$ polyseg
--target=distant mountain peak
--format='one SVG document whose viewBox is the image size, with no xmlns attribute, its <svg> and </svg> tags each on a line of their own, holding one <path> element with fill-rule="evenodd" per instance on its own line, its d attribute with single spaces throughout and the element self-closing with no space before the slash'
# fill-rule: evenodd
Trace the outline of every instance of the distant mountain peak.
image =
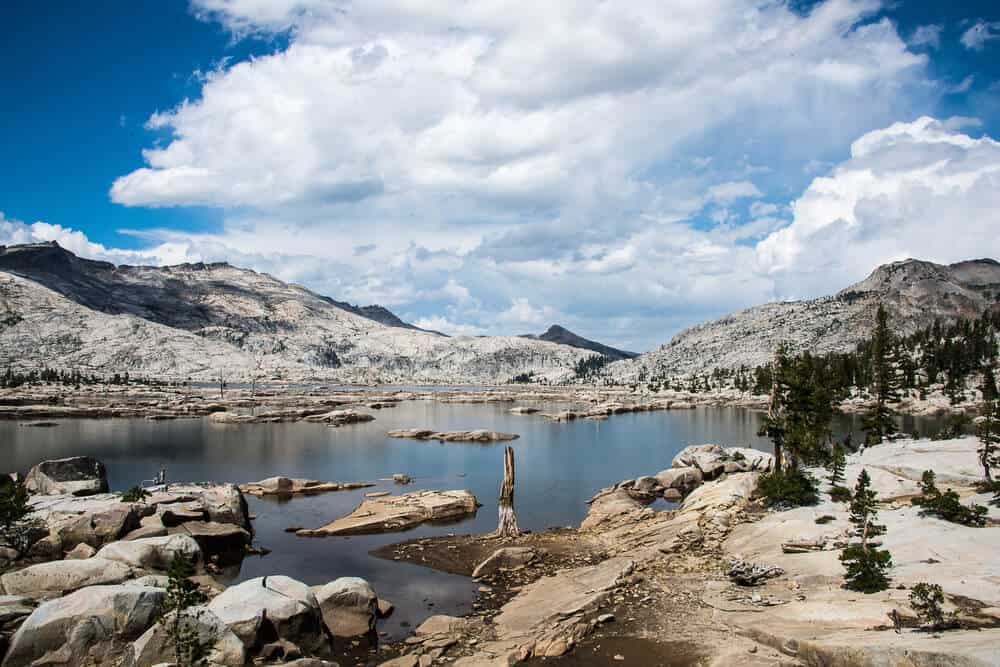
<svg viewBox="0 0 1000 667">
<path fill-rule="evenodd" d="M 726 368 L 751 367 L 770 361 L 777 346 L 783 344 L 793 353 L 807 350 L 815 354 L 849 351 L 870 334 L 877 308 L 881 304 L 887 309 L 893 329 L 906 335 L 931 324 L 937 319 L 947 321 L 978 316 L 987 308 L 1000 309 L 1000 263 L 993 259 L 969 260 L 948 265 L 910 258 L 878 266 L 863 280 L 833 295 L 810 300 L 770 303 L 746 309 L 685 329 L 663 346 L 615 369 L 619 378 L 660 377 L 689 373 L 700 373 L 718 367 Z"/>
<path fill-rule="evenodd" d="M 542 334 L 538 336 L 532 335 L 526 335 L 522 337 L 545 341 L 596 352 L 613 360 L 631 359 L 639 355 L 636 353 L 622 350 L 605 345 L 578 335 L 558 324 L 553 324 Z"/>
</svg>

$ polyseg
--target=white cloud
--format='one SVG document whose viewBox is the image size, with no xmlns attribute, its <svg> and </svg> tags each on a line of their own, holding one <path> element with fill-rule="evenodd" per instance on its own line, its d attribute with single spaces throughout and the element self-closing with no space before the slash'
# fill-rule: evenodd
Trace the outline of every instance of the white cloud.
<svg viewBox="0 0 1000 667">
<path fill-rule="evenodd" d="M 961 35 L 960 42 L 968 49 L 976 51 L 982 51 L 988 42 L 998 39 L 1000 39 L 1000 22 L 989 22 L 979 19 Z"/>
<path fill-rule="evenodd" d="M 153 247 L 141 250 L 127 250 L 112 248 L 90 241 L 82 231 L 40 221 L 29 223 L 7 217 L 0 210 L 0 244 L 6 245 L 36 243 L 54 241 L 75 254 L 88 258 L 120 264 L 174 264 L 190 261 L 199 261 L 200 257 L 191 255 L 189 243 L 163 243 Z"/>
<path fill-rule="evenodd" d="M 323 1 L 195 0 L 196 10 L 238 31 L 292 30 L 291 45 L 284 51 L 206 73 L 201 97 L 149 118 L 149 126 L 172 133 L 170 142 L 144 151 L 147 166 L 117 179 L 110 190 L 114 201 L 128 205 L 254 207 L 345 221 L 402 219 L 419 209 L 425 219 L 516 219 L 525 211 L 620 209 L 623 204 L 653 206 L 657 188 L 636 175 L 680 144 L 751 109 L 762 113 L 787 106 L 799 109 L 782 120 L 790 132 L 812 133 L 818 116 L 842 118 L 897 92 L 893 82 L 925 59 L 909 52 L 887 20 L 856 26 L 880 8 L 878 0 L 827 0 L 803 17 L 780 3 L 733 0 L 703 2 L 642 0 L 623 6 L 569 2 L 474 3 L 451 6 L 408 0 L 378 0 L 362 3 Z"/>
<path fill-rule="evenodd" d="M 845 259 L 824 240 L 838 228 L 825 214 L 855 215 L 855 226 L 892 239 L 932 238 L 930 233 L 898 235 L 891 226 L 871 221 L 874 198 L 888 197 L 887 209 L 905 206 L 877 185 L 903 165 L 929 158 L 949 141 L 927 143 L 926 128 L 896 135 L 868 131 L 912 114 L 911 97 L 925 94 L 924 55 L 913 54 L 887 19 L 874 19 L 883 5 L 877 0 L 827 0 L 800 14 L 783 3 L 752 0 L 639 0 L 628 4 L 553 2 L 428 3 L 422 0 L 194 0 L 196 11 L 238 33 L 290 31 L 286 50 L 203 73 L 201 96 L 147 120 L 168 138 L 143 152 L 147 165 L 114 181 L 111 198 L 129 206 L 212 206 L 227 209 L 225 225 L 213 234 L 158 233 L 148 253 L 164 253 L 168 243 L 186 258 L 228 259 L 342 299 L 398 307 L 425 326 L 453 333 L 518 333 L 557 321 L 628 348 L 647 349 L 686 325 L 728 310 L 795 293 L 805 297 L 840 287 L 903 250 L 862 236 L 859 257 Z M 884 162 L 866 171 L 858 154 L 839 165 L 845 145 L 861 136 L 854 149 Z M 844 191 L 845 204 L 814 205 L 828 180 Z M 785 201 L 804 175 L 819 176 L 791 208 L 768 202 Z M 774 145 L 786 154 L 785 173 L 771 174 Z M 955 119 L 936 131 L 952 138 L 969 120 Z M 931 47 L 939 31 L 927 26 L 918 40 Z M 913 250 L 935 260 L 936 247 L 913 243 Z M 917 211 L 921 230 L 932 224 Z"/>
<path fill-rule="evenodd" d="M 739 199 L 760 197 L 764 195 L 751 181 L 735 181 L 718 184 L 710 187 L 707 193 L 707 198 L 711 201 L 719 203 L 730 203 Z"/>
<path fill-rule="evenodd" d="M 477 336 L 486 334 L 487 332 L 479 327 L 468 324 L 455 323 L 442 316 L 435 316 L 416 319 L 413 323 L 417 327 L 446 334 L 450 336 Z"/>
<path fill-rule="evenodd" d="M 750 209 L 751 216 L 756 217 L 770 216 L 775 214 L 781 209 L 778 205 L 773 203 L 760 201 L 756 201 L 751 204 Z"/>
<path fill-rule="evenodd" d="M 851 147 L 851 156 L 825 177 L 817 178 L 793 204 L 794 222 L 758 244 L 756 261 L 760 270 L 775 278 L 777 288 L 785 295 L 813 295 L 831 292 L 863 276 L 880 263 L 911 257 L 946 263 L 984 256 L 1000 256 L 1000 239 L 997 235 L 1000 205 L 1000 143 L 989 137 L 974 138 L 949 128 L 945 123 L 924 117 L 910 123 L 898 123 L 860 137 Z"/>
<path fill-rule="evenodd" d="M 940 48 L 940 38 L 943 27 L 942 25 L 931 24 L 919 26 L 915 29 L 907 43 L 914 47 L 926 47 L 936 49 Z"/>
<path fill-rule="evenodd" d="M 946 91 L 949 94 L 962 94 L 968 92 L 971 88 L 975 78 L 974 75 L 969 74 L 961 82 L 947 88 Z"/>
<path fill-rule="evenodd" d="M 1000 238 L 996 233 L 1000 203 L 1000 141 L 964 134 L 960 128 L 977 125 L 966 117 L 942 122 L 924 117 L 865 133 L 852 142 L 850 156 L 815 179 L 787 206 L 761 201 L 751 202 L 749 223 L 727 220 L 713 227 L 699 229 L 673 217 L 625 216 L 601 225 L 576 225 L 576 219 L 502 229 L 469 250 L 458 250 L 444 242 L 437 248 L 382 239 L 375 249 L 357 256 L 351 250 L 365 240 L 353 232 L 323 246 L 309 229 L 293 227 L 278 231 L 266 225 L 198 237 L 166 231 L 146 235 L 158 244 L 139 253 L 94 245 L 81 232 L 43 223 L 28 224 L 0 218 L 0 243 L 56 239 L 81 254 L 114 261 L 230 260 L 305 285 L 336 298 L 365 303 L 401 304 L 419 326 L 458 335 L 506 334 L 536 331 L 557 322 L 626 348 L 647 349 L 668 339 L 675 330 L 724 312 L 778 298 L 806 298 L 832 293 L 867 275 L 877 265 L 909 256 L 944 263 L 985 256 L 1000 257 Z M 266 234 L 256 242 L 283 252 L 245 252 L 242 233 L 252 237 L 261 230 Z"/>
</svg>

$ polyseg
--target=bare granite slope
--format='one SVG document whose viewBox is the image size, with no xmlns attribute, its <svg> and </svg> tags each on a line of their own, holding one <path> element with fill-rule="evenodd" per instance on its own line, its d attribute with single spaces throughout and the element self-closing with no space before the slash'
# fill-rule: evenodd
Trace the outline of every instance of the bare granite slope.
<svg viewBox="0 0 1000 667">
<path fill-rule="evenodd" d="M 451 338 L 406 326 L 387 310 L 358 309 L 262 274 L 224 264 L 184 264 L 166 267 L 122 266 L 82 259 L 52 243 L 0 248 L 0 361 L 17 366 L 74 368 L 101 373 L 131 371 L 154 375 L 213 378 L 223 375 L 231 381 L 246 380 L 249 376 L 320 377 L 350 381 L 498 382 L 527 371 L 550 377 L 571 374 L 575 362 L 594 353 L 562 345 L 513 337 Z"/>
<path fill-rule="evenodd" d="M 811 300 L 771 303 L 743 310 L 683 331 L 666 344 L 633 360 L 619 362 L 609 367 L 608 372 L 619 379 L 637 378 L 642 372 L 647 377 L 661 377 L 709 370 L 716 367 L 733 368 L 745 365 L 752 367 L 769 361 L 778 345 L 784 342 L 792 353 L 807 350 L 815 354 L 849 350 L 870 334 L 878 304 L 883 303 L 890 314 L 893 328 L 904 335 L 933 323 L 934 317 L 946 320 L 980 315 L 987 307 L 1000 307 L 1000 264 L 989 258 L 946 265 L 909 259 L 878 267 L 864 280 L 834 295 Z"/>
</svg>

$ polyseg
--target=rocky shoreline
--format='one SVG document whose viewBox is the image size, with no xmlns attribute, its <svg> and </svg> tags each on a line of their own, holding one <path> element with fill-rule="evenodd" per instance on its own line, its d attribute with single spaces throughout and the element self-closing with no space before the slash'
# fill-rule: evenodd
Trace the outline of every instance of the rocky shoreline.
<svg viewBox="0 0 1000 667">
<path fill-rule="evenodd" d="M 1000 664 L 1000 587 L 994 563 L 1000 543 L 1000 510 L 991 505 L 989 527 L 972 528 L 920 516 L 908 503 L 923 469 L 935 469 L 966 498 L 978 499 L 972 485 L 979 480 L 974 438 L 947 441 L 903 441 L 872 448 L 848 458 L 847 482 L 852 484 L 863 466 L 872 475 L 883 506 L 880 517 L 888 528 L 885 540 L 896 561 L 891 590 L 869 596 L 842 589 L 843 572 L 833 546 L 846 528 L 846 507 L 829 499 L 826 484 L 820 505 L 785 511 L 766 511 L 754 498 L 757 476 L 771 464 L 766 452 L 750 461 L 739 449 L 709 445 L 689 448 L 674 458 L 673 467 L 655 475 L 624 481 L 597 493 L 580 528 L 500 540 L 484 536 L 425 539 L 380 550 L 378 556 L 410 561 L 478 578 L 481 584 L 473 615 L 467 618 L 432 617 L 411 638 L 389 649 L 398 654 L 386 665 L 416 667 L 440 658 L 442 646 L 459 666 L 504 665 L 578 655 L 571 664 L 605 664 L 599 657 L 630 664 L 713 665 L 989 665 Z M 922 631 L 907 603 L 908 590 L 918 581 L 934 581 L 944 588 L 948 609 L 958 613 L 962 628 L 939 632 Z M 647 506 L 652 500 L 679 486 L 686 493 L 676 509 L 657 511 Z M 823 544 L 819 549 L 787 550 L 783 546 L 793 541 Z M 888 613 L 900 613 L 903 629 L 895 633 Z M 491 561 L 501 564 L 485 572 L 480 567 Z"/>
<path fill-rule="evenodd" d="M 378 411 L 394 408 L 404 401 L 427 401 L 457 404 L 509 404 L 509 413 L 530 418 L 542 418 L 558 423 L 579 419 L 602 420 L 618 415 L 639 412 L 693 409 L 699 407 L 739 407 L 760 410 L 766 409 L 768 397 L 730 389 L 693 392 L 666 389 L 657 392 L 579 385 L 546 387 L 510 385 L 469 389 L 454 388 L 429 391 L 389 390 L 376 386 L 346 390 L 319 384 L 311 387 L 275 385 L 253 391 L 243 386 L 224 390 L 206 386 L 135 385 L 73 388 L 61 385 L 42 384 L 14 389 L 0 389 L 0 419 L 17 420 L 25 426 L 57 426 L 60 419 L 134 418 L 154 421 L 206 417 L 218 425 L 308 422 L 339 426 L 376 420 Z M 905 396 L 894 408 L 898 413 L 921 416 L 943 415 L 974 411 L 978 406 L 972 403 L 953 405 L 940 390 L 924 396 Z M 863 396 L 851 396 L 838 406 L 842 412 L 859 413 L 868 410 L 871 402 Z M 457 432 L 434 438 L 436 431 L 429 429 L 406 429 L 413 433 L 394 437 L 461 440 Z"/>
<path fill-rule="evenodd" d="M 943 441 L 905 440 L 864 450 L 848 458 L 847 484 L 865 467 L 878 492 L 894 558 L 893 589 L 870 597 L 844 590 L 837 549 L 846 528 L 846 507 L 830 500 L 825 484 L 820 505 L 781 512 L 767 511 L 754 498 L 758 475 L 772 466 L 768 452 L 710 444 L 687 447 L 665 469 L 608 486 L 589 500 L 589 512 L 579 527 L 500 540 L 486 535 L 427 538 L 382 548 L 374 555 L 472 577 L 479 582 L 479 593 L 469 617 L 432 616 L 403 642 L 376 648 L 375 623 L 390 607 L 365 580 L 346 577 L 314 587 L 277 574 L 226 587 L 218 577 L 233 560 L 254 552 L 252 523 L 243 494 L 288 497 L 363 488 L 369 482 L 342 482 L 276 477 L 249 484 L 179 483 L 150 487 L 149 495 L 128 503 L 109 491 L 101 463 L 85 457 L 39 463 L 25 477 L 35 529 L 25 550 L 0 549 L 0 638 L 8 647 L 3 665 L 19 666 L 86 654 L 86 664 L 115 660 L 133 666 L 169 661 L 162 619 L 167 567 L 178 553 L 197 563 L 196 581 L 208 598 L 198 615 L 198 633 L 215 641 L 211 664 L 275 663 L 318 665 L 331 660 L 413 667 L 445 661 L 458 665 L 503 665 L 576 656 L 577 664 L 602 664 L 597 656 L 634 665 L 659 654 L 674 665 L 890 664 L 904 654 L 911 665 L 984 665 L 1000 663 L 1000 586 L 994 555 L 1000 551 L 1000 511 L 991 505 L 989 527 L 969 528 L 922 517 L 907 502 L 926 468 L 970 499 L 981 473 L 972 438 Z M 510 410 L 546 419 L 538 405 L 564 393 L 491 390 L 480 392 L 398 392 L 254 396 L 252 408 L 238 391 L 222 402 L 190 395 L 170 408 L 180 414 L 225 414 L 247 409 L 267 418 L 302 419 L 367 405 L 413 400 L 515 403 Z M 478 504 L 472 494 L 458 490 L 417 492 L 366 498 L 354 511 L 318 528 L 294 530 L 303 537 L 398 531 L 426 522 L 448 522 L 475 512 Z M 936 634 L 920 631 L 907 605 L 908 590 L 918 581 L 933 581 L 943 586 L 949 609 L 960 613 L 964 628 Z M 687 409 L 670 402 L 631 402 L 596 391 L 570 413 L 597 417 L 651 409 Z M 166 410 L 160 396 L 147 395 L 142 409 Z M 893 632 L 887 614 L 896 610 L 904 620 L 901 633 Z M 82 634 L 72 629 L 83 623 L 95 629 Z"/>
</svg>

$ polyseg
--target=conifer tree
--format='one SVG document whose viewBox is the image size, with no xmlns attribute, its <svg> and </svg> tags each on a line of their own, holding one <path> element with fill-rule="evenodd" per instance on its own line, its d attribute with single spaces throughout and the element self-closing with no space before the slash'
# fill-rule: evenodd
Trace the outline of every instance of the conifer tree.
<svg viewBox="0 0 1000 667">
<path fill-rule="evenodd" d="M 896 433 L 897 429 L 894 415 L 889 405 L 899 400 L 898 390 L 900 385 L 894 357 L 894 338 L 888 326 L 888 315 L 880 303 L 876 316 L 876 325 L 872 340 L 871 358 L 872 356 L 871 385 L 875 401 L 875 405 L 865 418 L 864 423 L 868 444 L 879 444 Z"/>
<path fill-rule="evenodd" d="M 886 589 L 889 583 L 885 572 L 892 566 L 892 559 L 888 551 L 879 549 L 870 543 L 870 539 L 885 533 L 885 527 L 876 523 L 877 513 L 877 495 L 871 487 L 870 477 L 863 468 L 859 476 L 850 505 L 850 521 L 854 527 L 854 534 L 860 541 L 851 543 L 842 551 L 840 559 L 846 569 L 845 578 L 847 588 L 871 594 Z"/>
<path fill-rule="evenodd" d="M 204 603 L 207 598 L 191 578 L 195 573 L 193 563 L 182 554 L 176 554 L 172 560 L 168 570 L 168 580 L 167 593 L 163 607 L 164 614 L 174 613 L 165 621 L 167 638 L 174 651 L 175 664 L 185 667 L 203 664 L 213 647 L 211 642 L 202 642 L 199 636 L 197 618 L 190 615 L 189 608 Z"/>
<path fill-rule="evenodd" d="M 1000 411 L 996 402 L 989 402 L 984 405 L 982 419 L 977 425 L 976 429 L 980 444 L 978 451 L 979 459 L 984 471 L 984 482 L 988 485 L 992 484 L 991 467 L 1000 465 Z"/>
<path fill-rule="evenodd" d="M 846 459 L 842 445 L 836 444 L 833 449 L 829 463 L 829 468 L 830 474 L 828 480 L 832 486 L 837 487 L 845 480 L 844 473 L 846 466 Z"/>
<path fill-rule="evenodd" d="M 984 366 L 981 387 L 982 396 L 984 402 L 995 402 L 998 398 L 998 389 L 994 370 L 991 363 L 988 363 Z"/>
</svg>

